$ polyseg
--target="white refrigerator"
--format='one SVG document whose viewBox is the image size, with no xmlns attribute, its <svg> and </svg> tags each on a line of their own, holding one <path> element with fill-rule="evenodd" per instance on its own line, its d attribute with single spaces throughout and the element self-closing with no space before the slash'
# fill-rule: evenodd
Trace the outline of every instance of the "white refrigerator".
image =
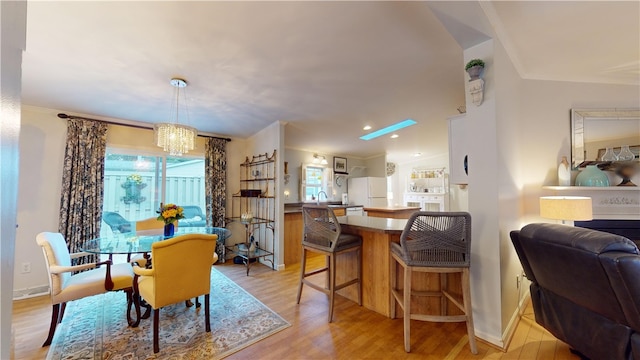
<svg viewBox="0 0 640 360">
<path fill-rule="evenodd" d="M 349 178 L 348 183 L 348 199 L 350 205 L 361 205 L 365 207 L 387 207 L 387 179 L 383 177 L 361 177 L 359 178 Z"/>
</svg>

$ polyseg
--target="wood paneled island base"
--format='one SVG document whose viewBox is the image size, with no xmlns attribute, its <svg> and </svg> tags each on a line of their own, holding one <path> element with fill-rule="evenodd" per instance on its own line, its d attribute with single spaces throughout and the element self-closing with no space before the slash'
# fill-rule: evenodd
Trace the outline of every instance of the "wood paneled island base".
<svg viewBox="0 0 640 360">
<path fill-rule="evenodd" d="M 401 234 L 406 224 L 407 219 L 396 219 L 361 216 L 343 216 L 338 218 L 343 233 L 360 235 L 363 239 L 362 260 L 362 285 L 363 305 L 367 308 L 389 317 L 391 305 L 390 286 L 390 268 L 391 264 L 390 249 L 391 242 L 399 242 Z M 438 297 L 422 297 L 411 303 L 417 312 L 439 314 L 443 311 L 450 314 L 457 314 L 455 306 L 447 306 L 445 301 L 443 305 Z M 420 291 L 435 291 L 439 289 L 441 280 L 439 274 L 419 273 L 414 273 L 412 279 L 413 289 Z M 337 257 L 337 282 L 339 283 L 354 277 L 356 273 L 356 264 L 355 253 Z M 454 274 L 445 279 L 445 285 L 453 294 L 461 294 L 459 274 Z M 339 294 L 357 302 L 357 290 L 353 285 L 339 291 Z M 400 270 L 398 276 L 398 284 L 402 284 L 404 276 Z M 398 317 L 403 316 L 399 312 Z"/>
</svg>

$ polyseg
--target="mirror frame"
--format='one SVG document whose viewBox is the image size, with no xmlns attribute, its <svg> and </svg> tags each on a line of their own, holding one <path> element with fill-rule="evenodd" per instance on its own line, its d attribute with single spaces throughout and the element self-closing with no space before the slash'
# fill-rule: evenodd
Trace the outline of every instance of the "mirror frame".
<svg viewBox="0 0 640 360">
<path fill-rule="evenodd" d="M 585 161 L 584 148 L 585 150 L 584 141 L 584 123 L 585 119 L 594 118 L 600 118 L 604 119 L 613 118 L 617 119 L 626 118 L 640 118 L 640 109 L 631 108 L 633 109 L 571 109 L 571 168 L 576 169 L 581 163 Z"/>
</svg>

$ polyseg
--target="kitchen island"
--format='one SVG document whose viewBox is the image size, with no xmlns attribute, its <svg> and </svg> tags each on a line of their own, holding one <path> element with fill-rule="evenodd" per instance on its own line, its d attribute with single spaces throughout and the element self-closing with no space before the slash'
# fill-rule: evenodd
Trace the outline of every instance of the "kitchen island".
<svg viewBox="0 0 640 360">
<path fill-rule="evenodd" d="M 363 306 L 386 316 L 390 316 L 391 301 L 390 292 L 390 272 L 392 263 L 390 254 L 391 242 L 400 242 L 400 237 L 408 220 L 404 219 L 381 218 L 366 216 L 345 216 L 337 218 L 343 233 L 360 235 L 363 239 L 362 260 L 362 294 Z M 459 274 L 450 274 L 441 278 L 440 274 L 432 273 L 413 273 L 412 278 L 413 290 L 427 292 L 440 290 L 441 282 L 451 293 L 460 295 L 461 291 Z M 337 284 L 353 278 L 356 273 L 356 254 L 351 253 L 342 255 L 337 257 Z M 440 314 L 442 304 L 438 297 L 423 297 L 412 301 L 412 308 L 421 313 L 430 314 Z M 357 302 L 357 289 L 351 286 L 340 290 L 339 294 Z M 456 307 L 445 304 L 444 312 L 450 314 L 461 314 Z M 397 283 L 402 285 L 404 273 L 398 270 Z"/>
<path fill-rule="evenodd" d="M 391 242 L 398 242 L 408 220 L 365 216 L 341 216 L 336 218 L 341 226 L 342 232 L 361 236 L 363 240 L 362 257 L 362 294 L 363 306 L 386 316 L 390 316 L 390 282 L 391 258 L 390 254 Z M 287 211 L 285 215 L 285 262 L 287 266 L 300 262 L 302 229 L 303 227 L 301 211 Z M 341 283 L 355 277 L 357 263 L 354 252 L 337 256 L 337 267 L 336 282 Z M 423 291 L 437 291 L 442 280 L 439 274 L 429 273 L 415 273 L 411 276 L 414 290 Z M 411 306 L 421 313 L 439 314 L 441 306 L 440 299 L 435 297 L 425 297 L 416 300 Z M 451 293 L 460 295 L 460 274 L 452 274 L 447 276 L 444 283 Z M 338 291 L 340 295 L 357 302 L 357 287 L 350 286 Z M 403 283 L 403 271 L 398 271 L 397 281 L 399 285 Z M 457 313 L 455 306 L 449 306 L 450 314 Z"/>
</svg>

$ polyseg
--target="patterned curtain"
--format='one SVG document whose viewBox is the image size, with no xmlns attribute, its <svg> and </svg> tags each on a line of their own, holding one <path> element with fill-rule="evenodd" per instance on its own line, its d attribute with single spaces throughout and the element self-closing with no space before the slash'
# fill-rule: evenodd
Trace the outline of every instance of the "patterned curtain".
<svg viewBox="0 0 640 360">
<path fill-rule="evenodd" d="M 226 174 L 227 170 L 226 155 L 226 146 L 227 140 L 218 138 L 208 138 L 205 147 L 205 186 L 206 208 L 206 216 L 207 226 L 221 227 L 225 227 L 226 201 Z M 221 263 L 225 262 L 225 247 L 223 242 L 219 242 L 216 247 L 216 252 Z"/>
<path fill-rule="evenodd" d="M 205 151 L 205 186 L 207 226 L 221 227 L 225 227 L 226 201 L 226 174 L 227 170 L 226 155 L 226 146 L 227 140 L 218 138 L 208 138 L 206 142 Z"/>
<path fill-rule="evenodd" d="M 66 238 L 70 253 L 79 252 L 85 241 L 99 237 L 103 202 L 104 159 L 106 150 L 107 123 L 80 119 L 68 119 L 67 138 L 64 161 L 60 209 L 59 232 Z M 78 259 L 78 263 L 92 262 L 97 260 L 91 256 Z"/>
</svg>

